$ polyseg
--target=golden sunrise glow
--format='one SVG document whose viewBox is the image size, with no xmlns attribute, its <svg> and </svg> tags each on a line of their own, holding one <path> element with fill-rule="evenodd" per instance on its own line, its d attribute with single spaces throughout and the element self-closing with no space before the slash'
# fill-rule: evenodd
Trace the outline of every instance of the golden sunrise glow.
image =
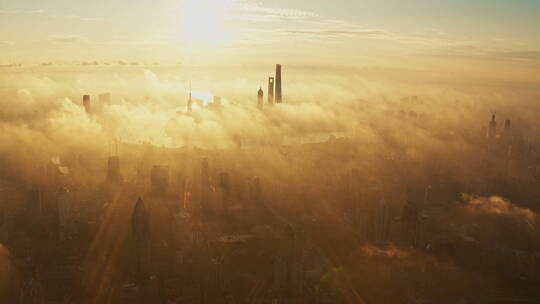
<svg viewBox="0 0 540 304">
<path fill-rule="evenodd" d="M 226 20 L 227 14 L 227 10 L 234 2 L 231 0 L 185 0 L 181 8 L 182 12 L 182 30 L 185 39 L 191 42 L 204 43 L 217 43 L 225 41 L 231 38 L 231 34 L 227 28 Z"/>
</svg>

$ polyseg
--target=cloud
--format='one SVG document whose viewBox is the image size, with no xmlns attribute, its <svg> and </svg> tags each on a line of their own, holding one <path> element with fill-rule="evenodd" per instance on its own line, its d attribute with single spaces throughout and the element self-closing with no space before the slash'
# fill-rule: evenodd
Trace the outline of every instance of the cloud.
<svg viewBox="0 0 540 304">
<path fill-rule="evenodd" d="M 462 201 L 466 204 L 465 207 L 470 211 L 474 213 L 479 213 L 495 215 L 503 215 L 525 221 L 529 224 L 532 224 L 537 218 L 537 214 L 529 209 L 520 207 L 514 204 L 505 198 L 498 196 L 484 197 L 467 194 L 462 194 Z"/>
<path fill-rule="evenodd" d="M 264 22 L 274 21 L 278 19 L 282 19 L 289 20 L 293 19 L 297 20 L 301 20 L 318 17 L 319 15 L 313 12 L 309 11 L 300 10 L 283 8 L 272 8 L 264 7 L 260 5 L 246 4 L 241 4 L 236 7 L 227 11 L 231 19 L 236 19 L 253 21 Z"/>
<path fill-rule="evenodd" d="M 97 21 L 101 19 L 94 17 L 86 17 L 78 15 L 69 15 L 64 17 L 64 18 L 73 20 L 82 21 Z"/>
<path fill-rule="evenodd" d="M 21 14 L 41 14 L 45 13 L 45 10 L 41 9 L 34 9 L 32 10 L 0 10 L 0 15 L 7 15 L 12 14 L 10 15 Z"/>
<path fill-rule="evenodd" d="M 540 61 L 540 50 L 532 50 L 530 51 L 506 51 L 492 52 L 491 55 L 495 57 L 516 60 L 523 60 Z"/>
<path fill-rule="evenodd" d="M 330 30 L 318 29 L 314 29 L 292 30 L 284 30 L 283 32 L 285 33 L 299 35 L 317 36 L 322 37 L 351 37 L 380 36 L 384 36 L 388 33 L 382 30 L 377 30 L 363 29 L 359 28 L 357 29 Z"/>
<path fill-rule="evenodd" d="M 59 43 L 87 43 L 88 39 L 85 37 L 77 35 L 53 35 L 48 37 L 48 40 L 52 42 Z"/>
</svg>

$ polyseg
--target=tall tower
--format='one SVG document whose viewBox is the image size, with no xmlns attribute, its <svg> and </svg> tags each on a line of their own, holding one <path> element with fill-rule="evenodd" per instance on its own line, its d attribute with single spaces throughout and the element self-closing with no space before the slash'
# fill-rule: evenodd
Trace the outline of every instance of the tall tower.
<svg viewBox="0 0 540 304">
<path fill-rule="evenodd" d="M 274 101 L 274 77 L 269 77 L 268 88 L 268 103 L 269 105 L 273 105 Z"/>
<path fill-rule="evenodd" d="M 277 64 L 276 66 L 275 85 L 275 102 L 278 104 L 282 103 L 282 87 L 281 68 L 281 64 Z"/>
<path fill-rule="evenodd" d="M 259 109 L 262 110 L 263 106 L 263 102 L 264 94 L 262 88 L 260 88 L 258 92 L 258 96 L 257 103 Z"/>
<path fill-rule="evenodd" d="M 122 177 L 120 171 L 120 160 L 119 156 L 109 156 L 108 161 L 107 179 L 112 182 L 121 183 L 122 181 Z"/>
<path fill-rule="evenodd" d="M 496 136 L 496 126 L 497 128 L 496 117 L 494 113 L 492 116 L 492 120 L 490 121 L 489 126 L 488 137 L 493 138 L 497 137 Z"/>
<path fill-rule="evenodd" d="M 151 186 L 153 194 L 163 195 L 167 193 L 169 182 L 169 167 L 160 165 L 154 165 L 151 170 Z"/>
<path fill-rule="evenodd" d="M 90 95 L 84 95 L 83 98 L 83 105 L 87 113 L 90 114 L 91 110 L 90 97 Z"/>
<path fill-rule="evenodd" d="M 511 129 L 511 120 L 509 119 L 508 118 L 505 122 L 505 132 L 509 132 Z"/>
<path fill-rule="evenodd" d="M 222 197 L 222 207 L 225 212 L 228 212 L 228 210 L 230 206 L 232 193 L 231 192 L 231 188 L 230 177 L 228 173 L 227 172 L 223 172 L 221 173 L 220 174 L 220 185 Z"/>
<path fill-rule="evenodd" d="M 190 84 L 189 97 L 187 105 L 187 109 L 188 113 L 191 113 L 192 111 L 192 97 L 191 82 Z"/>
<path fill-rule="evenodd" d="M 115 140 L 115 155 L 111 156 L 111 146 L 109 146 L 109 152 L 107 172 L 107 179 L 109 182 L 120 183 L 123 181 L 120 169 L 120 160 L 118 152 L 118 141 Z"/>
<path fill-rule="evenodd" d="M 132 233 L 134 244 L 135 268 L 137 275 L 140 280 L 144 280 L 146 273 L 146 265 L 148 261 L 149 249 L 149 232 L 150 228 L 149 221 L 149 213 L 140 197 L 139 197 L 136 203 L 131 217 Z"/>
<path fill-rule="evenodd" d="M 210 189 L 210 185 L 209 166 L 208 157 L 203 156 L 200 160 L 201 160 L 200 167 L 201 171 L 200 172 L 200 204 L 203 210 L 209 211 L 209 201 L 208 201 Z"/>
</svg>

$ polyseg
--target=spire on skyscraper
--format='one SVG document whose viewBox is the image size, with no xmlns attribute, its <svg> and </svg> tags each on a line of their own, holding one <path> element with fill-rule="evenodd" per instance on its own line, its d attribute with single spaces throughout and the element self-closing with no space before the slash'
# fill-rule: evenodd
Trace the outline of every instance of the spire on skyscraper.
<svg viewBox="0 0 540 304">
<path fill-rule="evenodd" d="M 192 109 L 192 92 L 191 83 L 190 81 L 189 96 L 187 107 L 188 114 L 189 113 L 191 113 Z"/>
</svg>

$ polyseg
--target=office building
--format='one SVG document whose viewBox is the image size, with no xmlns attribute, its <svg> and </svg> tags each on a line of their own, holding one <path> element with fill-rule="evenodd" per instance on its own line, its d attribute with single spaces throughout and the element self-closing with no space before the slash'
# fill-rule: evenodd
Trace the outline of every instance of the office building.
<svg viewBox="0 0 540 304">
<path fill-rule="evenodd" d="M 282 103 L 282 87 L 281 68 L 281 64 L 277 64 L 276 66 L 275 85 L 275 103 L 278 104 Z"/>
</svg>

